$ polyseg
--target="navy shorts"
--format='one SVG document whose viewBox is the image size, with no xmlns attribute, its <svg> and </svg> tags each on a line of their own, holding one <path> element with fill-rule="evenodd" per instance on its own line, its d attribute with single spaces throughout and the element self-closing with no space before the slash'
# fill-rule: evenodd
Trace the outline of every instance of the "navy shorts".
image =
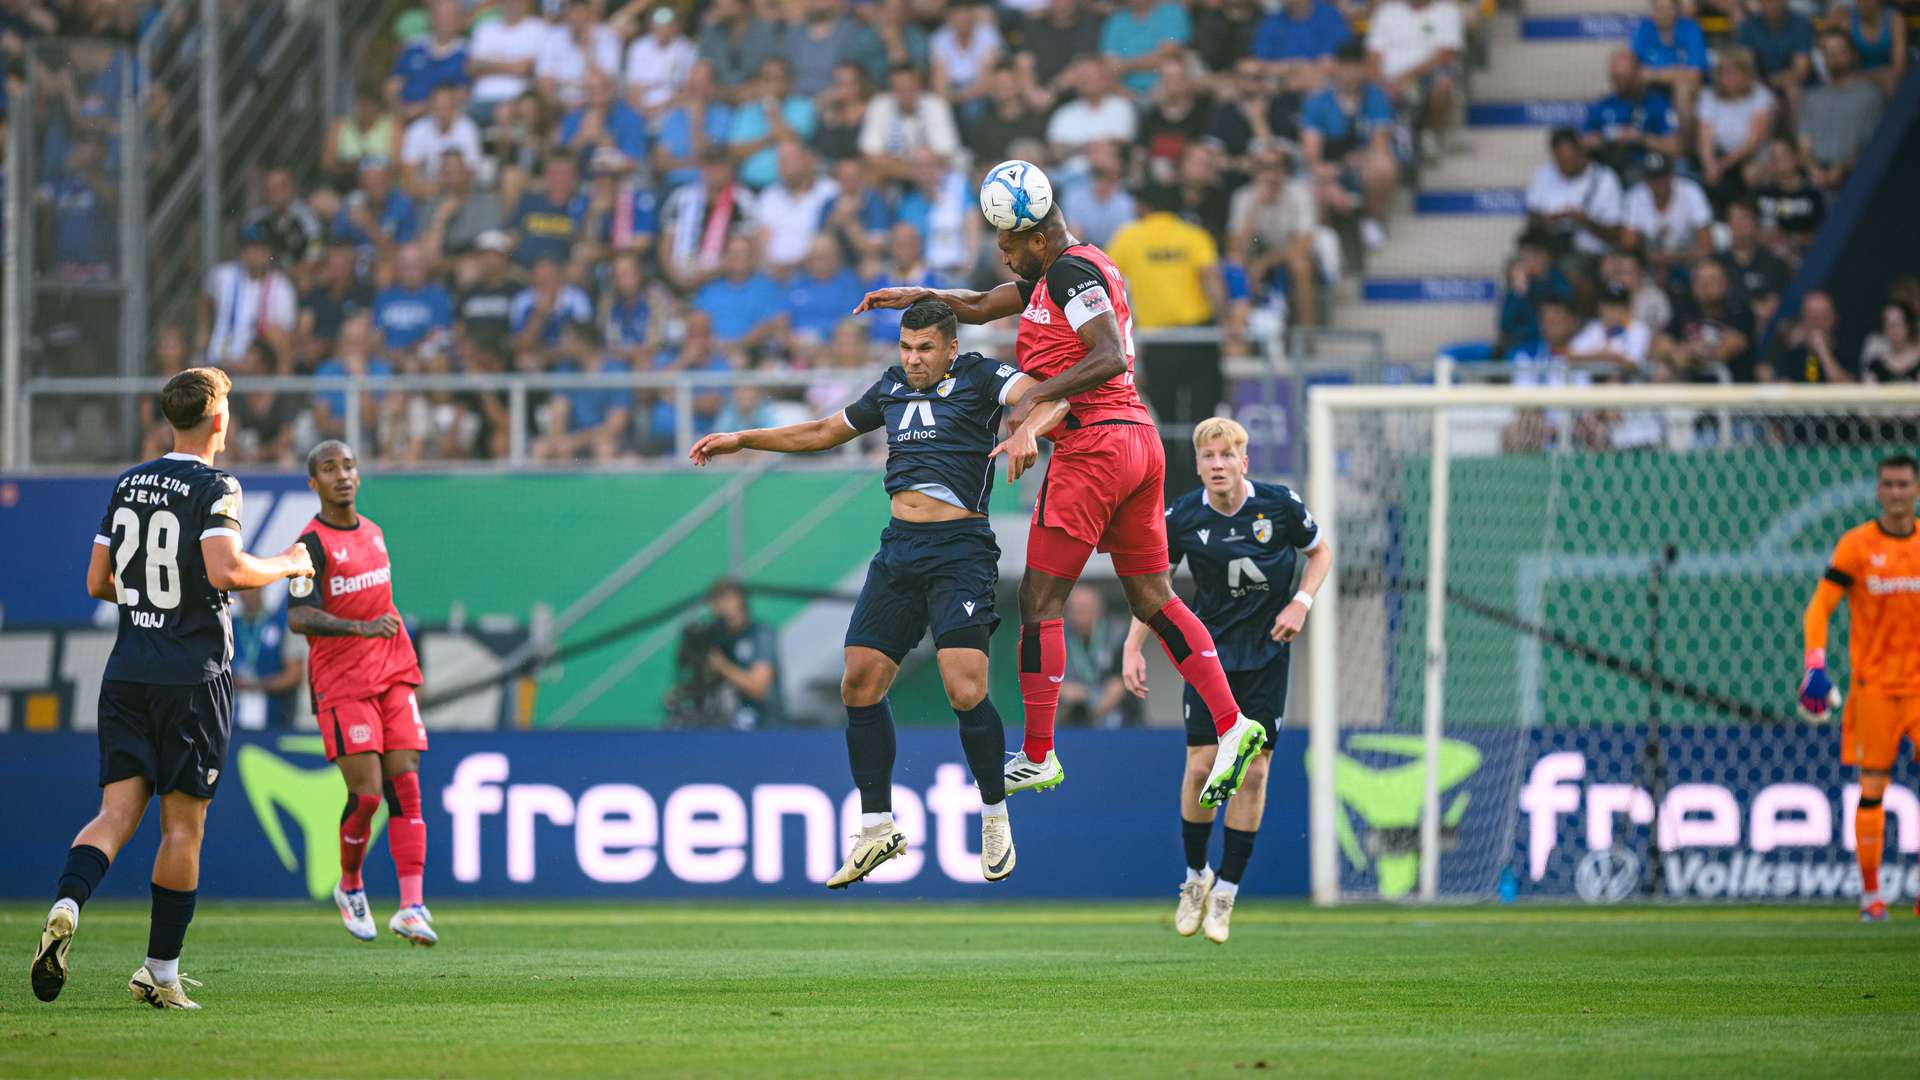
<svg viewBox="0 0 1920 1080">
<path fill-rule="evenodd" d="M 989 636 L 1001 621 L 994 611 L 1000 549 L 986 519 L 971 518 L 948 522 L 916 523 L 893 519 L 882 533 L 880 550 L 870 563 L 867 578 L 853 610 L 844 644 L 877 649 L 897 663 L 916 646 L 930 628 L 937 647 L 954 632 L 980 627 Z"/>
<path fill-rule="evenodd" d="M 135 777 L 146 777 L 157 795 L 175 791 L 211 800 L 224 770 L 231 729 L 233 689 L 231 675 L 224 673 L 202 684 L 166 685 L 110 680 L 103 682 L 99 698 L 98 742 L 100 786 Z"/>
<path fill-rule="evenodd" d="M 1277 734 L 1277 726 L 1285 708 L 1288 679 L 1288 662 L 1283 657 L 1260 669 L 1226 672 L 1232 693 L 1243 714 L 1261 724 L 1267 736 L 1267 747 L 1272 748 Z M 1184 690 L 1184 712 L 1187 746 L 1215 745 L 1218 739 L 1211 714 L 1196 690 L 1189 683 Z"/>
</svg>

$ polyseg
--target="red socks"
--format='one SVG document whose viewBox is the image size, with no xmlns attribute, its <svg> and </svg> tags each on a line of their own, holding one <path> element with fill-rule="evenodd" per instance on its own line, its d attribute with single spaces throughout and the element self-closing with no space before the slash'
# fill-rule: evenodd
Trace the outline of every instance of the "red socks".
<svg viewBox="0 0 1920 1080">
<path fill-rule="evenodd" d="M 401 907 L 418 906 L 424 902 L 422 882 L 426 850 L 426 828 L 421 809 L 421 792 L 417 772 L 407 772 L 394 777 L 386 783 L 389 802 L 388 841 L 397 871 Z"/>
<path fill-rule="evenodd" d="M 1855 824 L 1856 854 L 1861 873 L 1863 893 L 1879 892 L 1879 875 L 1883 852 L 1885 811 L 1880 798 L 1869 799 L 1863 795 L 1856 812 Z"/>
<path fill-rule="evenodd" d="M 340 887 L 348 893 L 364 888 L 361 870 L 368 844 L 372 820 L 379 806 L 379 798 L 373 795 L 355 794 L 349 792 L 339 828 L 341 874 Z"/>
<path fill-rule="evenodd" d="M 1029 760 L 1039 764 L 1053 748 L 1055 719 L 1060 691 L 1066 668 L 1063 619 L 1053 619 L 1042 622 L 1022 624 L 1019 651 L 1019 680 L 1025 715 L 1023 749 Z"/>
<path fill-rule="evenodd" d="M 1230 689 L 1226 675 L 1219 662 L 1213 639 L 1202 623 L 1177 596 L 1172 598 L 1147 623 L 1160 639 L 1164 650 L 1184 679 L 1199 694 L 1212 716 L 1217 734 L 1224 734 L 1236 721 L 1239 711 Z"/>
</svg>

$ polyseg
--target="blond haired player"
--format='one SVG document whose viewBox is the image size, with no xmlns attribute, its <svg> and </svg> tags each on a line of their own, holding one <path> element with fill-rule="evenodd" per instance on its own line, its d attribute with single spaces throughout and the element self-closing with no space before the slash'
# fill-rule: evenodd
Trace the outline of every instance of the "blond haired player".
<svg viewBox="0 0 1920 1080">
<path fill-rule="evenodd" d="M 1799 694 L 1802 707 L 1819 716 L 1830 706 L 1833 685 L 1827 674 L 1825 650 L 1829 620 L 1844 596 L 1849 608 L 1849 690 L 1843 709 L 1842 762 L 1859 770 L 1860 797 L 1855 818 L 1856 853 L 1862 877 L 1860 917 L 1863 922 L 1884 922 L 1887 910 L 1878 890 L 1885 818 L 1882 802 L 1903 736 L 1920 758 L 1920 540 L 1915 537 L 1916 490 L 1920 488 L 1920 463 L 1905 453 L 1884 458 L 1877 469 L 1880 517 L 1844 533 L 1805 613 L 1806 669 Z"/>
<path fill-rule="evenodd" d="M 1285 486 L 1249 480 L 1246 430 L 1233 420 L 1213 416 L 1197 425 L 1193 437 L 1202 488 L 1171 502 L 1164 518 L 1170 567 L 1187 560 L 1196 582 L 1194 611 L 1213 638 L 1233 696 L 1242 711 L 1263 727 L 1266 748 L 1249 762 L 1242 785 L 1226 804 L 1222 860 L 1217 876 L 1207 862 L 1216 810 L 1201 798 L 1219 754 L 1215 720 L 1205 699 L 1189 684 L 1183 703 L 1188 758 L 1180 798 L 1182 838 L 1188 864 L 1176 911 L 1175 930 L 1187 937 L 1202 929 L 1215 944 L 1228 940 L 1232 908 L 1263 816 L 1269 758 L 1286 699 L 1290 643 L 1303 627 L 1315 595 L 1332 568 L 1332 548 L 1298 496 Z M 1123 651 L 1123 683 L 1139 697 L 1147 696 L 1143 647 L 1149 626 L 1135 618 Z M 1301 553 L 1306 564 L 1297 591 L 1291 591 Z"/>
</svg>

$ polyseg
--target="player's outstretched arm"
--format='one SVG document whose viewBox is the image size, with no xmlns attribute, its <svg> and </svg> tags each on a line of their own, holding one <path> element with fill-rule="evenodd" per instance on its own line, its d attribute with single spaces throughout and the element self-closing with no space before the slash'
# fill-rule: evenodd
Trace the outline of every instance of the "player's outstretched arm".
<svg viewBox="0 0 1920 1080">
<path fill-rule="evenodd" d="M 239 540 L 233 535 L 218 535 L 202 539 L 200 543 L 209 583 L 219 590 L 251 589 L 261 587 L 283 578 L 313 576 L 314 568 L 310 553 L 304 544 L 297 542 L 277 555 L 263 558 L 241 551 Z"/>
<path fill-rule="evenodd" d="M 932 289 L 914 286 L 882 288 L 868 292 L 852 314 L 858 315 L 876 309 L 904 309 L 922 300 L 932 299 L 947 303 L 961 323 L 984 324 L 1019 313 L 1024 306 L 1018 285 L 1007 281 L 987 291 Z"/>
<path fill-rule="evenodd" d="M 694 464 L 704 466 L 714 458 L 746 450 L 794 453 L 818 452 L 840 446 L 860 434 L 847 421 L 841 412 L 812 421 L 780 427 L 733 432 L 715 432 L 702 437 L 690 448 L 689 457 Z"/>
<path fill-rule="evenodd" d="M 1008 459 L 1008 482 L 1012 484 L 1038 461 L 1038 437 L 1062 421 L 1070 408 L 1063 399 L 1034 404 L 1008 437 L 993 448 L 989 455 L 989 460 L 1005 452 Z M 1023 379 L 1022 387 L 1040 388 L 1045 383 L 1029 383 Z"/>
</svg>

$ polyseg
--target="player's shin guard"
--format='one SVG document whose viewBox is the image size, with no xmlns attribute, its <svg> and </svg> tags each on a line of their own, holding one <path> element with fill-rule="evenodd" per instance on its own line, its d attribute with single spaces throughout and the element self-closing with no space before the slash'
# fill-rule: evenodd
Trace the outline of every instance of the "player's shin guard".
<svg viewBox="0 0 1920 1080">
<path fill-rule="evenodd" d="M 177 891 L 152 882 L 149 944 L 147 950 L 148 968 L 160 982 L 172 982 L 177 978 L 176 967 L 186 932 L 196 910 L 197 890 Z"/>
<path fill-rule="evenodd" d="M 1054 746 L 1054 728 L 1060 690 L 1066 668 L 1063 618 L 1023 624 L 1020 633 L 1019 678 L 1024 709 L 1024 731 L 1023 748 L 1029 760 L 1042 764 Z"/>
<path fill-rule="evenodd" d="M 369 794 L 357 794 L 349 792 L 342 815 L 339 832 L 340 864 L 341 868 L 340 887 L 348 893 L 363 890 L 362 866 L 370 839 L 371 824 L 379 805 L 379 797 Z"/>
<path fill-rule="evenodd" d="M 423 904 L 423 877 L 427 842 L 420 786 L 417 772 L 408 771 L 391 778 L 385 785 L 389 804 L 388 843 L 395 863 L 402 909 Z"/>
<path fill-rule="evenodd" d="M 1856 855 L 1861 873 L 1863 895 L 1877 894 L 1880 886 L 1879 881 L 1883 850 L 1885 814 L 1882 797 L 1868 797 L 1863 793 L 1859 801 L 1855 818 Z"/>
<path fill-rule="evenodd" d="M 1224 846 L 1223 859 L 1219 875 L 1221 880 L 1237 886 L 1241 879 L 1250 860 L 1256 836 L 1255 832 L 1226 827 L 1224 831 Z"/>
<path fill-rule="evenodd" d="M 110 865 L 110 859 L 100 850 L 90 845 L 74 845 L 69 851 L 64 870 L 57 887 L 57 899 L 72 899 L 77 907 L 83 906 L 105 875 Z"/>
<path fill-rule="evenodd" d="M 1202 623 L 1178 597 L 1173 597 L 1147 621 L 1161 642 L 1164 650 L 1187 683 L 1195 688 L 1211 714 L 1217 734 L 1223 734 L 1233 726 L 1239 715 L 1226 675 L 1219 662 L 1213 639 Z"/>
<path fill-rule="evenodd" d="M 891 780 L 896 752 L 896 735 L 889 701 L 883 698 L 879 703 L 865 706 L 846 705 L 849 721 L 846 738 L 852 776 L 859 791 L 863 814 L 891 813 Z"/>
<path fill-rule="evenodd" d="M 959 732 L 964 754 L 979 790 L 982 803 L 989 806 L 1005 801 L 1006 795 L 1003 767 L 1005 758 L 1005 732 L 1001 716 L 989 698 L 984 698 L 971 710 L 955 710 L 959 723 Z"/>
</svg>

